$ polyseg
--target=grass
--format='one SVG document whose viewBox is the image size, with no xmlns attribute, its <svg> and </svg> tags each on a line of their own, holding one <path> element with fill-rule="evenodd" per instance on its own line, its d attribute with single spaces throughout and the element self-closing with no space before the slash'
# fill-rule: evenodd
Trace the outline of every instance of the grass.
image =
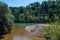
<svg viewBox="0 0 60 40">
<path fill-rule="evenodd" d="M 57 22 L 55 23 L 49 24 L 52 26 L 45 27 L 45 35 L 50 38 L 46 38 L 49 40 L 60 40 L 60 26 Z"/>
</svg>

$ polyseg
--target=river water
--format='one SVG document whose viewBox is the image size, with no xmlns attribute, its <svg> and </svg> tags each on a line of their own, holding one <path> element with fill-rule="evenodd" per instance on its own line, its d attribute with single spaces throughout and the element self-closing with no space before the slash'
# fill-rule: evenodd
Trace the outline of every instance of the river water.
<svg viewBox="0 0 60 40">
<path fill-rule="evenodd" d="M 12 33 L 10 34 L 4 35 L 4 39 L 3 37 L 2 40 L 47 40 L 43 37 L 37 37 L 27 33 L 24 29 L 24 27 L 15 27 L 12 29 Z"/>
</svg>

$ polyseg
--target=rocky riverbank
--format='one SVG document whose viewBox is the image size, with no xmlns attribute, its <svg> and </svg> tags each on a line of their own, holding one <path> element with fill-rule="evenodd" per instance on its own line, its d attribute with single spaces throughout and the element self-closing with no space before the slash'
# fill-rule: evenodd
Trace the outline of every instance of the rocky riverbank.
<svg viewBox="0 0 60 40">
<path fill-rule="evenodd" d="M 41 36 L 39 37 L 44 36 L 45 36 L 44 33 L 44 27 L 46 26 L 50 26 L 47 24 L 36 24 L 34 25 L 25 27 L 26 32 L 27 32 L 35 36 Z"/>
</svg>

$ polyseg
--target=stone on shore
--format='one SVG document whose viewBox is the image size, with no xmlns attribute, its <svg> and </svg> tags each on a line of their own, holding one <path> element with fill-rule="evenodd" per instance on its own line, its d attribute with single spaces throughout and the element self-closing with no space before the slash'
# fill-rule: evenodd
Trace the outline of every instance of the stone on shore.
<svg viewBox="0 0 60 40">
<path fill-rule="evenodd" d="M 50 26 L 47 24 L 36 24 L 34 25 L 25 27 L 25 31 L 35 36 L 44 36 L 44 31 L 43 27 L 46 26 Z"/>
</svg>

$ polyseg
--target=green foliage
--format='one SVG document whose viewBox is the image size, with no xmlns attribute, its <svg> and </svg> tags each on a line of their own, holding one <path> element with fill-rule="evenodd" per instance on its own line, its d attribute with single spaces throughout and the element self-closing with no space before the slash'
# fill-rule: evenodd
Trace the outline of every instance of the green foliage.
<svg viewBox="0 0 60 40">
<path fill-rule="evenodd" d="M 47 39 L 48 40 L 60 40 L 60 25 L 50 25 L 52 26 L 45 27 L 45 32 Z"/>
<path fill-rule="evenodd" d="M 15 26 L 22 27 L 30 26 L 36 24 L 40 24 L 38 23 L 14 23 Z"/>
<path fill-rule="evenodd" d="M 50 1 L 44 1 L 40 4 L 39 2 L 35 2 L 30 4 L 25 7 L 21 6 L 22 7 L 10 7 L 10 8 L 12 11 L 13 16 L 14 14 L 15 20 L 13 20 L 17 23 L 18 22 L 30 22 L 39 23 L 37 22 L 42 23 L 51 23 L 57 21 L 59 21 L 60 19 L 60 15 L 59 17 L 60 11 L 60 5 L 59 7 L 60 3 L 59 1 L 54 1 L 56 0 L 52 1 L 48 0 Z"/>
<path fill-rule="evenodd" d="M 60 1 L 58 0 L 50 0 L 52 1 L 49 0 L 48 1 L 44 1 L 40 4 L 39 2 L 35 2 L 30 4 L 25 7 L 21 6 L 22 7 L 12 7 L 8 8 L 7 4 L 0 2 L 0 35 L 6 33 L 10 32 L 12 24 L 13 24 L 13 21 L 17 23 L 18 22 L 25 22 L 30 23 L 28 22 L 33 23 L 50 23 L 52 25 L 52 21 L 54 25 L 54 26 L 49 26 L 45 28 L 46 33 L 45 31 L 45 33 L 48 38 L 49 36 L 48 40 L 60 40 L 60 26 L 59 28 L 60 25 L 58 27 L 58 24 L 60 24 L 60 5 Z M 28 24 L 27 23 L 27 25 L 28 25 Z"/>
<path fill-rule="evenodd" d="M 11 11 L 8 7 L 7 4 L 0 2 L 0 35 L 3 35 L 10 32 L 11 30 L 11 29 L 13 18 L 12 14 L 11 16 Z"/>
</svg>

